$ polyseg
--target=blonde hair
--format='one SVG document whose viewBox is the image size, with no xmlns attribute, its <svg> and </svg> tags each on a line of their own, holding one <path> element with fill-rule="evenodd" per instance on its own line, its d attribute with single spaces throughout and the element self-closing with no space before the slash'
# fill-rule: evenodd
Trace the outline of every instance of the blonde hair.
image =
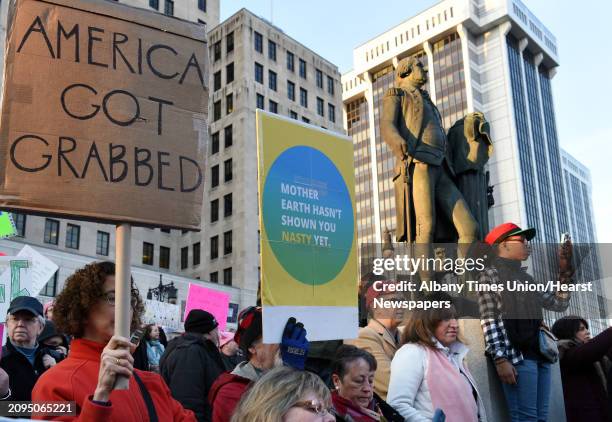
<svg viewBox="0 0 612 422">
<path fill-rule="evenodd" d="M 240 422 L 244 421 L 255 422 L 281 422 L 284 415 L 298 402 L 302 400 L 309 393 L 314 393 L 327 407 L 331 407 L 331 396 L 329 390 L 317 375 L 306 371 L 298 371 L 288 367 L 279 367 L 269 371 L 242 397 L 232 417 L 231 422 Z"/>
</svg>

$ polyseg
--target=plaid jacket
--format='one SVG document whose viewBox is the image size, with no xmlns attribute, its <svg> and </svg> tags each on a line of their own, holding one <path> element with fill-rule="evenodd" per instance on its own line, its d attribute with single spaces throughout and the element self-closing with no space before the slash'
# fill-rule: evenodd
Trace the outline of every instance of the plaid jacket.
<svg viewBox="0 0 612 422">
<path fill-rule="evenodd" d="M 500 358 L 504 358 L 516 365 L 523 360 L 522 353 L 516 348 L 511 343 L 505 328 L 502 316 L 503 310 L 501 295 L 497 292 L 482 292 L 478 291 L 478 298 L 481 323 L 485 339 L 485 353 L 495 359 Z M 566 310 L 569 305 L 570 296 L 568 292 L 561 292 L 550 291 L 541 293 L 542 303 L 544 308 L 558 312 Z M 480 284 L 496 284 L 500 283 L 498 272 L 495 267 L 489 267 L 480 274 L 479 281 Z"/>
</svg>

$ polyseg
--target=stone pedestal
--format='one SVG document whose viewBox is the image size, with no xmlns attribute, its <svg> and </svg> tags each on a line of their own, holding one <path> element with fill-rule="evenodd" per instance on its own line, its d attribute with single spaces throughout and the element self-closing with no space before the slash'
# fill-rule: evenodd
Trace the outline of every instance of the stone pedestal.
<svg viewBox="0 0 612 422">
<path fill-rule="evenodd" d="M 473 319 L 460 320 L 460 330 L 470 349 L 467 363 L 470 371 L 475 379 L 484 402 L 489 422 L 510 422 L 507 411 L 505 400 L 500 382 L 493 364 L 484 354 L 484 339 L 479 320 Z M 558 363 L 552 366 L 551 395 L 549 405 L 548 422 L 562 422 L 566 421 L 560 372 Z"/>
</svg>

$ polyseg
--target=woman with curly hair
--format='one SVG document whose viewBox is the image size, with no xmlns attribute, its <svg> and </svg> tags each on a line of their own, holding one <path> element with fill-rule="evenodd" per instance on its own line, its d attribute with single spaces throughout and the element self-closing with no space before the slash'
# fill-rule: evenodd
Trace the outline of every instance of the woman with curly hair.
<svg viewBox="0 0 612 422">
<path fill-rule="evenodd" d="M 134 347 L 127 338 L 114 335 L 115 278 L 115 265 L 111 262 L 96 262 L 79 269 L 67 279 L 64 288 L 55 301 L 54 320 L 59 330 L 74 337 L 68 357 L 40 377 L 32 393 L 32 401 L 76 401 L 76 415 L 59 417 L 35 413 L 32 418 L 67 421 L 110 421 L 143 422 L 152 420 L 169 421 L 196 421 L 193 413 L 185 409 L 173 399 L 167 386 L 158 374 L 134 369 L 130 348 Z M 140 326 L 140 317 L 144 309 L 142 301 L 131 279 L 131 331 Z M 129 390 L 113 390 L 117 376 L 129 377 Z"/>
</svg>

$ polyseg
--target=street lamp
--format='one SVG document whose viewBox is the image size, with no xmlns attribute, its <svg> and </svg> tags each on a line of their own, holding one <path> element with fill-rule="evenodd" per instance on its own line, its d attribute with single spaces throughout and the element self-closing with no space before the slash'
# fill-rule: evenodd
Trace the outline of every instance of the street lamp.
<svg viewBox="0 0 612 422">
<path fill-rule="evenodd" d="M 158 301 L 164 302 L 167 298 L 168 303 L 176 303 L 177 297 L 177 289 L 174 285 L 172 281 L 169 284 L 165 285 L 162 282 L 162 273 L 160 276 L 159 285 L 155 288 L 148 288 L 147 299 L 152 300 L 154 296 Z"/>
</svg>

